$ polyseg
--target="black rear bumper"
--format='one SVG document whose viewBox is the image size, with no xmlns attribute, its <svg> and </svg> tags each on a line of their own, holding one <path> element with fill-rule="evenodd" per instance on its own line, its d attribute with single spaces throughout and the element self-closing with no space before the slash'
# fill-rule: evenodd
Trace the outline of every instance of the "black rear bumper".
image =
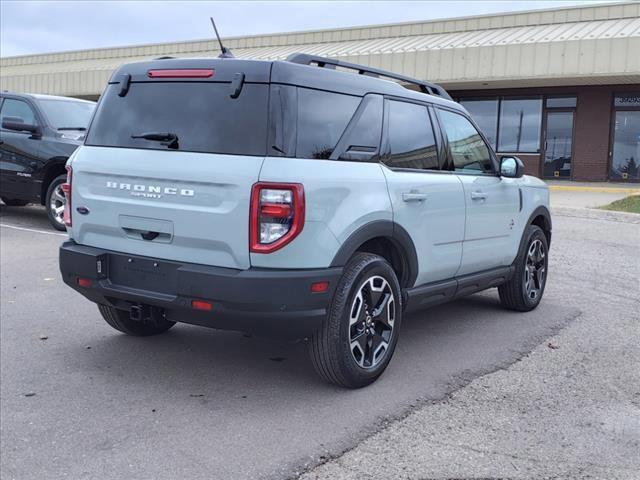
<svg viewBox="0 0 640 480">
<path fill-rule="evenodd" d="M 342 271 L 341 267 L 312 270 L 251 269 L 241 270 L 175 262 L 120 253 L 76 244 L 73 240 L 61 244 L 59 255 L 60 269 L 64 282 L 92 301 L 125 310 L 142 305 L 160 307 L 169 320 L 228 330 L 245 331 L 258 334 L 283 336 L 297 338 L 306 336 L 316 330 L 325 316 L 336 285 Z M 210 312 L 192 309 L 192 300 L 203 300 L 213 304 Z M 312 283 L 329 281 L 328 291 L 314 294 L 311 289 Z M 90 286 L 79 286 L 78 278 L 90 281 Z"/>
</svg>

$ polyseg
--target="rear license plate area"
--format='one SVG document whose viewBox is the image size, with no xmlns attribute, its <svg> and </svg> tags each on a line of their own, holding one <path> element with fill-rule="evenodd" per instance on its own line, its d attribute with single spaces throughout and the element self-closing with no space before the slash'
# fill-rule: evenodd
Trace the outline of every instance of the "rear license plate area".
<svg viewBox="0 0 640 480">
<path fill-rule="evenodd" d="M 177 288 L 177 270 L 180 264 L 132 256 L 114 255 L 109 255 L 109 279 L 112 284 L 118 286 L 122 286 L 142 290 L 167 294 L 176 294 Z"/>
</svg>

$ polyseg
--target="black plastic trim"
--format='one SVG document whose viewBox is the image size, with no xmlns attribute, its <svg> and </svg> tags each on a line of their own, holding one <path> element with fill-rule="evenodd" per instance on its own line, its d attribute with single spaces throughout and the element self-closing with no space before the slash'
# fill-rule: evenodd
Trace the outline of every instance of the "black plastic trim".
<svg viewBox="0 0 640 480">
<path fill-rule="evenodd" d="M 547 239 L 548 247 L 551 243 L 552 231 L 552 225 L 551 214 L 546 206 L 538 206 L 532 213 L 527 221 L 527 225 L 531 225 L 533 221 L 536 217 L 541 216 L 544 218 L 545 222 L 544 228 Z"/>
<path fill-rule="evenodd" d="M 295 53 L 288 56 L 286 60 L 288 62 L 309 65 L 315 64 L 319 67 L 333 69 L 337 66 L 356 71 L 361 75 L 366 75 L 376 77 L 384 77 L 415 85 L 419 87 L 421 92 L 426 94 L 435 95 L 449 100 L 453 100 L 448 93 L 442 86 L 429 82 L 398 74 L 388 71 L 358 64 L 356 64 L 330 58 L 300 53 Z"/>
<path fill-rule="evenodd" d="M 490 288 L 499 286 L 509 281 L 515 269 L 515 266 L 506 266 L 466 275 L 447 280 L 435 282 L 408 289 L 406 291 L 405 311 L 412 311 L 446 302 L 453 299 L 462 297 Z"/>
<path fill-rule="evenodd" d="M 259 334 L 301 338 L 314 332 L 324 318 L 342 271 L 341 267 L 307 270 L 254 269 L 243 270 L 177 262 L 132 255 L 79 245 L 72 241 L 61 244 L 59 252 L 60 271 L 64 282 L 93 302 L 127 310 L 136 305 L 149 305 L 161 308 L 169 320 L 221 329 L 245 331 Z M 192 309 L 190 304 L 193 299 L 209 301 L 213 306 L 211 311 L 205 312 Z M 329 288 L 324 293 L 311 293 L 311 283 L 328 280 Z M 77 284 L 77 277 L 91 279 L 92 287 L 84 288 Z M 132 264 L 131 273 L 127 273 L 122 267 L 123 264 Z M 157 271 L 149 266 L 157 263 Z M 141 276 L 137 278 L 136 265 Z"/>
<path fill-rule="evenodd" d="M 407 231 L 395 222 L 388 220 L 376 220 L 368 223 L 362 226 L 352 233 L 341 246 L 331 263 L 330 267 L 340 267 L 345 265 L 362 244 L 370 240 L 381 237 L 389 240 L 394 243 L 401 253 L 403 258 L 406 274 L 404 279 L 399 279 L 403 287 L 414 286 L 418 272 L 418 259 L 414 243 Z"/>
</svg>

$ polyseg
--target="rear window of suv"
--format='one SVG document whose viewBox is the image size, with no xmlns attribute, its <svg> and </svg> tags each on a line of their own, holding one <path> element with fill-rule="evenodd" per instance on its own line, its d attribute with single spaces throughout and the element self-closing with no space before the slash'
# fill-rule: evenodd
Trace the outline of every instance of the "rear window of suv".
<svg viewBox="0 0 640 480">
<path fill-rule="evenodd" d="M 178 137 L 178 150 L 211 153 L 261 156 L 266 154 L 268 103 L 268 84 L 245 84 L 239 97 L 235 99 L 230 97 L 230 87 L 229 83 L 197 82 L 144 82 L 131 84 L 128 93 L 123 97 L 118 96 L 121 87 L 117 84 L 109 85 L 102 98 L 86 139 L 86 145 L 96 146 L 167 150 L 168 146 L 163 142 L 131 137 L 151 132 L 172 133 Z"/>
</svg>

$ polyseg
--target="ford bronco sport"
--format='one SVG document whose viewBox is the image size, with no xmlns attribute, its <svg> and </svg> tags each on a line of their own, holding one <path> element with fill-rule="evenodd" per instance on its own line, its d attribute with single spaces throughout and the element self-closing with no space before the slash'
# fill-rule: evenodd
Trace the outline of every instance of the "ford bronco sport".
<svg viewBox="0 0 640 480">
<path fill-rule="evenodd" d="M 55 229 L 64 230 L 63 214 L 65 198 L 61 188 L 66 179 L 65 163 L 70 155 L 81 143 L 95 107 L 95 102 L 56 96 L 1 92 L 0 99 L 0 196 L 7 206 L 24 206 L 31 202 L 45 205 L 49 220 Z"/>
<path fill-rule="evenodd" d="M 551 230 L 548 189 L 541 180 L 523 175 L 523 163 L 512 155 L 498 159 L 467 112 L 439 86 L 376 69 L 297 53 L 286 61 L 257 61 L 234 59 L 163 59 L 124 65 L 114 73 L 102 97 L 84 143 L 69 160 L 65 217 L 70 238 L 60 247 L 60 269 L 65 282 L 97 305 L 108 325 L 129 335 L 159 335 L 179 321 L 215 328 L 308 338 L 311 360 L 321 377 L 342 386 L 355 388 L 370 384 L 382 373 L 393 356 L 404 313 L 497 286 L 502 305 L 521 312 L 536 308 L 544 292 Z"/>
</svg>

